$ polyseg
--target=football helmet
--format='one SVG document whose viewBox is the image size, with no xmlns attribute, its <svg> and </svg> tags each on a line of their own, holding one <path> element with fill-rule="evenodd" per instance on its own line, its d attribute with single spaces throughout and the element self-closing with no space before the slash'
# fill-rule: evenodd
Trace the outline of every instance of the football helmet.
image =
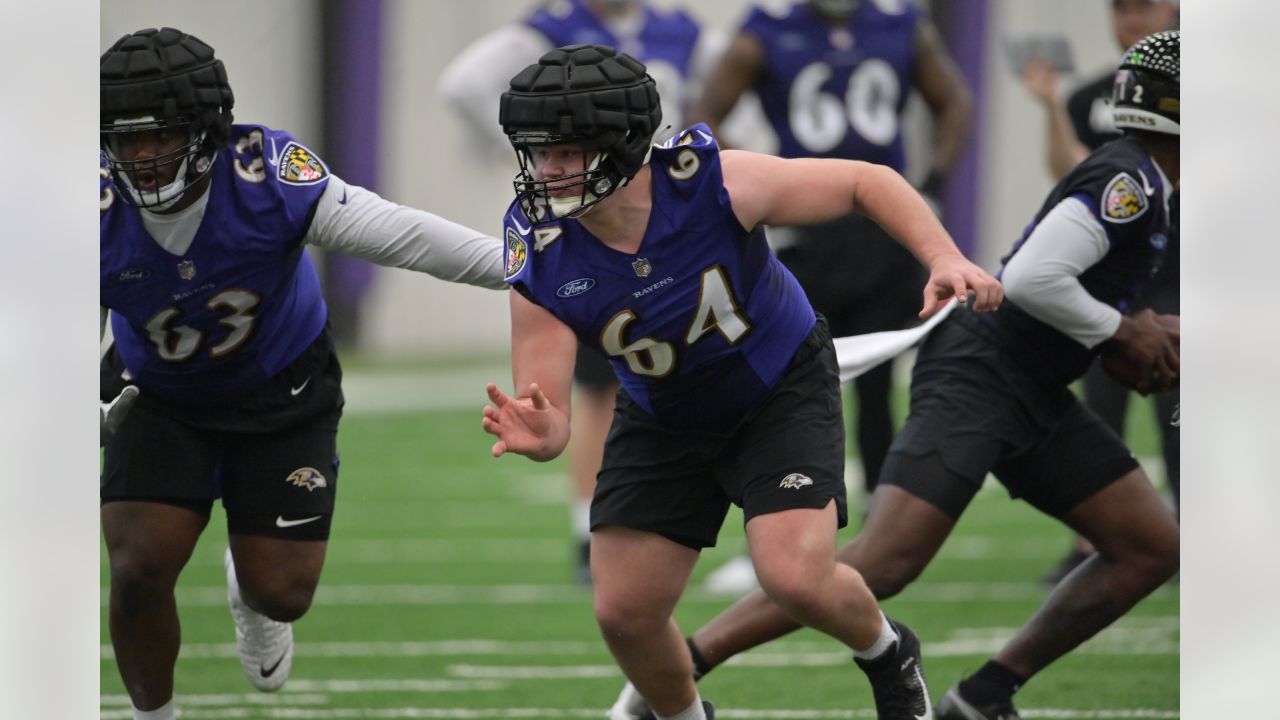
<svg viewBox="0 0 1280 720">
<path fill-rule="evenodd" d="M 144 29 L 121 38 L 100 56 L 100 146 L 121 197 L 130 204 L 158 211 L 174 206 L 188 189 L 210 172 L 216 154 L 229 138 L 234 100 L 222 61 L 215 58 L 213 49 L 195 37 L 172 28 Z M 142 140 L 163 137 L 154 153 L 126 152 Z M 154 188 L 140 188 L 139 178 L 148 178 Z M 162 183 L 172 172 L 172 180 Z"/>
<path fill-rule="evenodd" d="M 1126 52 L 1116 74 L 1112 94 L 1115 127 L 1176 135 L 1180 135 L 1180 113 L 1179 90 L 1180 66 L 1180 32 L 1175 30 L 1156 33 L 1138 42 Z"/>
<path fill-rule="evenodd" d="M 501 99 L 499 120 L 519 158 L 520 168 L 513 185 L 522 208 L 532 222 L 541 223 L 579 216 L 630 179 L 642 168 L 662 117 L 656 84 L 639 61 L 610 47 L 597 45 L 571 45 L 552 50 L 514 77 Z M 550 177 L 540 177 L 539 160 L 553 146 L 575 146 L 582 151 L 583 169 Z"/>
</svg>

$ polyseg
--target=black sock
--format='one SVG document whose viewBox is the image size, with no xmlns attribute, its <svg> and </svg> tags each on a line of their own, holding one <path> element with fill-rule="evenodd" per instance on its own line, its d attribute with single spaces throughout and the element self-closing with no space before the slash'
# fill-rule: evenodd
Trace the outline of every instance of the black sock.
<svg viewBox="0 0 1280 720">
<path fill-rule="evenodd" d="M 705 658 L 694 643 L 692 637 L 687 637 L 686 642 L 692 658 L 693 666 L 693 675 L 695 682 L 699 680 L 711 671 L 713 667 Z"/>
<path fill-rule="evenodd" d="M 1021 687 L 1025 679 L 994 660 L 990 660 L 974 674 L 960 683 L 960 690 L 965 699 L 977 705 L 985 705 L 993 703 L 1009 701 L 1014 693 Z"/>
</svg>

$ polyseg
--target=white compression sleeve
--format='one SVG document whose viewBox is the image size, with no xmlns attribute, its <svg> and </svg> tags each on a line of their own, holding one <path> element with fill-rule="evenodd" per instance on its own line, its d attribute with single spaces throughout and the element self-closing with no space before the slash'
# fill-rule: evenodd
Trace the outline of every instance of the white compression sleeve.
<svg viewBox="0 0 1280 720">
<path fill-rule="evenodd" d="M 1006 297 L 1035 318 L 1053 327 L 1088 348 L 1092 348 L 1113 336 L 1120 324 L 1121 312 L 1098 300 L 1088 293 L 1079 281 L 1078 277 L 1108 254 L 1110 244 L 1104 228 L 1083 202 L 1068 197 L 1049 211 L 1005 267 L 1001 277 Z"/>
<path fill-rule="evenodd" d="M 502 260 L 503 250 L 499 240 L 431 213 L 393 203 L 364 188 L 346 183 L 332 175 L 326 190 L 319 201 L 305 240 L 310 244 L 369 260 L 381 265 L 424 272 L 440 279 L 494 289 L 505 288 Z"/>
</svg>

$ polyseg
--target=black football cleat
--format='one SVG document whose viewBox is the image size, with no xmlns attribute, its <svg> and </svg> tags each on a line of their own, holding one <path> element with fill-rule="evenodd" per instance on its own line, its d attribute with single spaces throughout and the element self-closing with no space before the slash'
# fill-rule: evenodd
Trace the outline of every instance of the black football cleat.
<svg viewBox="0 0 1280 720">
<path fill-rule="evenodd" d="M 855 659 L 855 663 L 867 674 L 872 686 L 878 720 L 935 720 L 922 670 L 920 644 L 916 635 L 903 624 L 889 620 L 899 637 L 894 647 L 873 660 Z"/>
<path fill-rule="evenodd" d="M 958 685 L 951 687 L 937 705 L 937 720 L 1023 720 L 1010 700 L 984 705 L 976 705 L 963 698 Z"/>
</svg>

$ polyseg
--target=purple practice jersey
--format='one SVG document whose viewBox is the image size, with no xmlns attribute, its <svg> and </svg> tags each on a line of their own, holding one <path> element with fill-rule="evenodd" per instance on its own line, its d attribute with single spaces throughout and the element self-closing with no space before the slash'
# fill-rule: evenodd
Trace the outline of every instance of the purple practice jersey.
<svg viewBox="0 0 1280 720">
<path fill-rule="evenodd" d="M 901 172 L 905 164 L 900 120 L 911 84 L 915 58 L 915 39 L 920 12 L 909 0 L 864 0 L 848 18 L 836 25 L 829 24 L 806 2 L 797 2 L 782 13 L 754 7 L 741 30 L 757 37 L 764 46 L 765 62 L 755 87 L 766 115 L 779 140 L 779 155 L 786 157 L 828 157 L 860 160 L 889 166 Z"/>
<path fill-rule="evenodd" d="M 650 219 L 638 251 L 630 255 L 607 247 L 573 219 L 532 226 L 516 202 L 505 217 L 507 283 L 574 330 L 581 341 L 606 353 L 624 389 L 641 408 L 667 424 L 690 427 L 724 428 L 733 425 L 777 383 L 817 318 L 795 279 L 769 251 L 762 230 L 746 231 L 735 216 L 724 186 L 718 146 L 706 125 L 699 124 L 651 151 L 652 204 Z"/>
<path fill-rule="evenodd" d="M 241 398 L 295 360 L 322 332 L 328 315 L 314 266 L 302 246 L 316 203 L 328 184 L 329 170 L 310 150 L 284 132 L 254 125 L 233 125 L 229 144 L 216 155 L 203 218 L 188 251 L 179 257 L 163 249 L 145 230 L 139 209 L 122 202 L 105 166 L 100 171 L 100 303 L 111 310 L 115 348 L 135 382 L 145 391 L 171 403 L 202 406 L 225 404 Z"/>
<path fill-rule="evenodd" d="M 1127 136 L 1102 145 L 1057 184 L 1009 254 L 1002 258 L 1002 269 L 1019 250 L 1043 218 L 1062 201 L 1072 199 L 1086 206 L 1104 229 L 1111 247 L 1105 256 L 1079 276 L 1079 282 L 1092 297 L 1127 314 L 1138 298 L 1164 261 L 1170 229 L 1169 196 L 1171 189 L 1152 159 L 1136 140 Z M 1006 299 L 996 312 L 973 315 L 990 334 L 1036 376 L 1054 385 L 1064 385 L 1084 375 L 1099 349 L 1089 349 L 1049 325 L 1036 319 Z"/>
<path fill-rule="evenodd" d="M 594 44 L 610 46 L 633 57 L 646 65 L 646 70 L 656 82 L 664 113 L 664 124 L 678 128 L 683 126 L 681 119 L 694 51 L 699 35 L 699 26 L 681 10 L 660 10 L 644 5 L 642 11 L 644 15 L 643 26 L 635 37 L 618 37 L 578 0 L 553 0 L 529 16 L 525 23 L 541 33 L 556 47 L 577 44 Z"/>
</svg>

